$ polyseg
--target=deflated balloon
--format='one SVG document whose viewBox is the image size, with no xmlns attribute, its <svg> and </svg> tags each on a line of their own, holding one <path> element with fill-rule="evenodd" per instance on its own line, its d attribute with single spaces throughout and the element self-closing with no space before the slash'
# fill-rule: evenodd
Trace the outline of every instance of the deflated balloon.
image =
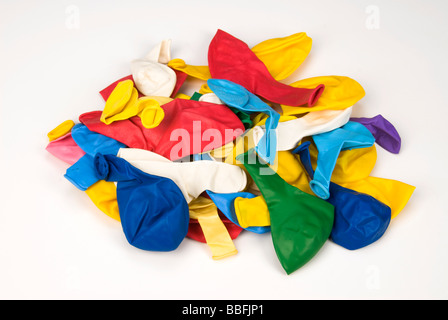
<svg viewBox="0 0 448 320">
<path fill-rule="evenodd" d="M 304 61 L 311 50 L 312 44 L 312 39 L 304 32 L 300 32 L 284 37 L 268 39 L 256 45 L 251 49 L 254 53 L 264 64 L 267 68 L 270 74 L 277 80 L 284 80 L 294 72 Z"/>
<path fill-rule="evenodd" d="M 262 112 L 268 115 L 265 125 L 265 131 L 259 140 L 255 148 L 258 154 L 269 163 L 272 163 L 275 158 L 277 137 L 275 130 L 277 127 L 280 116 L 279 114 L 255 95 L 250 92 L 243 87 L 237 84 L 227 80 L 217 79 L 210 79 L 207 83 L 216 95 L 226 104 L 232 107 L 248 113 Z"/>
<path fill-rule="evenodd" d="M 88 188 L 85 192 L 98 209 L 99 209 L 104 213 L 111 218 L 115 220 L 120 221 L 119 209 L 117 200 L 116 187 L 114 182 L 108 182 L 103 180 L 99 180 Z"/>
<path fill-rule="evenodd" d="M 213 259 L 218 260 L 237 254 L 237 250 L 226 228 L 218 215 L 218 209 L 211 199 L 202 196 L 195 199 L 189 204 L 190 218 L 198 220 L 209 248 L 211 249 Z"/>
<path fill-rule="evenodd" d="M 372 146 L 374 144 L 375 140 L 371 133 L 361 124 L 349 121 L 349 122 L 340 128 L 324 133 L 312 136 L 318 151 L 317 162 L 317 166 L 314 175 L 313 180 L 310 181 L 310 187 L 317 196 L 323 199 L 327 199 L 330 195 L 329 188 L 330 179 L 338 157 L 341 151 L 349 149 L 363 148 Z"/>
<path fill-rule="evenodd" d="M 179 187 L 188 203 L 199 197 L 205 190 L 210 190 L 219 193 L 228 193 L 239 192 L 245 189 L 247 184 L 247 180 L 246 173 L 239 167 L 220 162 L 210 161 L 178 162 L 174 162 L 155 153 L 146 150 L 129 148 L 125 148 L 118 151 L 117 156 L 124 159 L 135 167 L 147 173 L 168 178 L 174 181 Z"/>
<path fill-rule="evenodd" d="M 311 108 L 304 106 L 294 106 L 282 104 L 282 115 L 299 115 L 305 113 L 326 110 L 341 110 L 353 106 L 366 95 L 362 86 L 356 81 L 348 77 L 340 76 L 319 76 L 300 80 L 291 84 L 292 87 L 305 88 L 311 89 L 321 84 L 325 85 L 325 89 L 322 93 L 315 105 Z"/>
<path fill-rule="evenodd" d="M 324 85 L 319 85 L 312 89 L 295 88 L 282 83 L 274 79 L 265 65 L 250 49 L 244 42 L 219 29 L 209 45 L 208 58 L 208 63 L 212 78 L 229 80 L 242 86 L 252 93 L 260 96 L 272 102 L 282 104 L 293 106 L 301 106 L 299 105 L 313 106 L 318 100 L 324 89 Z"/>
<path fill-rule="evenodd" d="M 71 131 L 63 136 L 51 141 L 46 148 L 47 151 L 57 158 L 71 165 L 75 163 L 82 157 L 86 154 L 76 143 L 73 139 Z"/>
<path fill-rule="evenodd" d="M 154 251 L 171 251 L 176 249 L 184 239 L 188 231 L 189 215 L 189 208 L 180 190 L 172 180 L 162 177 L 150 175 L 132 166 L 125 160 L 112 155 L 97 154 L 94 159 L 94 167 L 98 180 L 117 182 L 117 199 L 123 231 L 128 242 L 139 249 Z"/>
<path fill-rule="evenodd" d="M 264 63 L 273 78 L 280 81 L 286 78 L 294 72 L 303 62 L 310 52 L 312 44 L 312 39 L 303 32 L 296 33 L 286 37 L 276 38 L 266 40 L 254 46 L 252 50 L 257 57 Z M 195 66 L 186 64 L 184 60 L 180 59 L 174 59 L 168 62 L 168 65 L 175 70 L 181 71 L 192 77 L 206 81 L 212 77 L 208 66 Z"/>
<path fill-rule="evenodd" d="M 229 105 L 229 107 L 238 117 L 242 122 L 244 125 L 246 129 L 250 128 L 253 126 L 253 122 L 251 118 L 250 113 L 245 112 L 240 109 L 231 107 Z M 218 97 L 215 93 L 211 92 L 210 93 L 202 94 L 198 99 L 198 101 L 204 101 L 219 104 L 224 104 L 224 102 L 218 98 Z"/>
<path fill-rule="evenodd" d="M 107 125 L 100 121 L 101 111 L 95 111 L 83 114 L 79 118 L 81 123 L 85 124 L 90 130 L 97 132 L 121 142 L 129 147 L 152 151 L 174 161 L 190 155 L 200 153 L 217 148 L 233 140 L 244 132 L 244 126 L 237 116 L 226 106 L 192 100 L 176 99 L 161 106 L 166 116 L 158 127 L 148 129 L 143 126 L 140 117 L 133 117 L 129 119 L 115 122 Z"/>
<path fill-rule="evenodd" d="M 269 209 L 271 224 L 271 234 L 275 250 L 281 264 L 286 272 L 290 274 L 304 265 L 316 255 L 330 235 L 334 218 L 334 209 L 332 205 L 325 201 L 302 191 L 286 183 L 282 178 L 266 165 L 259 162 L 253 149 L 239 156 L 236 159 L 242 162 L 262 193 Z M 260 174 L 260 168 L 266 173 L 273 171 L 269 174 Z"/>
<path fill-rule="evenodd" d="M 160 99 L 166 103 L 173 99 L 167 98 L 161 99 L 157 97 L 146 97 L 138 98 L 138 93 L 131 80 L 125 80 L 117 85 L 107 100 L 100 119 L 103 123 L 108 124 L 117 121 L 128 119 L 134 116 L 140 116 L 144 128 L 153 128 L 159 125 L 164 117 L 164 112 L 159 103 Z"/>
<path fill-rule="evenodd" d="M 151 51 L 145 58 L 133 60 L 131 63 L 131 68 L 133 79 L 138 90 L 146 96 L 164 96 L 168 97 L 172 94 L 176 84 L 176 73 L 164 63 L 159 63 L 162 61 L 167 63 L 170 59 L 170 41 L 165 41 Z M 160 54 L 164 55 L 160 60 Z M 163 47 L 164 52 L 160 52 Z"/>
<path fill-rule="evenodd" d="M 69 133 L 75 124 L 74 121 L 70 120 L 66 120 L 59 125 L 47 134 L 48 137 L 50 142 L 55 140 Z"/>
<path fill-rule="evenodd" d="M 393 125 L 386 119 L 381 115 L 377 115 L 377 116 L 370 118 L 363 117 L 359 118 L 351 118 L 350 121 L 357 122 L 362 124 L 372 133 L 375 138 L 376 143 L 391 153 L 398 154 L 400 150 L 401 146 L 401 138 L 399 134 Z"/>
</svg>

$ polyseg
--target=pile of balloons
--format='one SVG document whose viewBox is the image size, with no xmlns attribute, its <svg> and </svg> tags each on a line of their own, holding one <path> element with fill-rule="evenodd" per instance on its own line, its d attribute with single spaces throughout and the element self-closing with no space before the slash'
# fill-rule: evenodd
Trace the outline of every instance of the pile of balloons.
<svg viewBox="0 0 448 320">
<path fill-rule="evenodd" d="M 65 121 L 47 134 L 50 141 L 45 150 L 69 164 L 64 177 L 85 193 L 102 212 L 120 222 L 127 241 L 139 249 L 153 251 L 174 251 L 186 237 L 207 244 L 213 259 L 222 259 L 238 253 L 233 241 L 243 230 L 258 234 L 270 232 L 275 252 L 281 265 L 288 275 L 312 260 L 327 240 L 351 251 L 370 245 L 381 238 L 391 222 L 404 208 L 416 188 L 400 181 L 371 176 L 377 157 L 376 145 L 396 155 L 400 150 L 401 138 L 392 124 L 380 115 L 370 118 L 351 118 L 352 109 L 366 95 L 360 84 L 346 76 L 321 76 L 285 84 L 286 79 L 300 66 L 310 52 L 312 40 L 304 33 L 266 40 L 251 48 L 244 42 L 221 30 L 217 30 L 208 48 L 208 66 L 189 65 L 183 59 L 171 59 L 171 40 L 164 40 L 142 59 L 133 60 L 130 65 L 131 74 L 115 82 L 99 92 L 106 103 L 102 109 L 80 114 L 78 124 L 71 120 Z M 182 92 L 183 85 L 190 80 L 203 82 L 191 97 Z"/>
</svg>

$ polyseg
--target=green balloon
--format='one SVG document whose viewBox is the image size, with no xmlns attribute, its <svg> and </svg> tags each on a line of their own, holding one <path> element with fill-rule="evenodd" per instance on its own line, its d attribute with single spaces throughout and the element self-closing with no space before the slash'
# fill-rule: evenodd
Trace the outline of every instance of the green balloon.
<svg viewBox="0 0 448 320">
<path fill-rule="evenodd" d="M 251 149 L 245 153 L 237 156 L 237 160 L 242 162 L 261 192 L 267 204 L 270 216 L 271 226 L 271 235 L 275 251 L 282 266 L 288 275 L 292 273 L 304 265 L 314 257 L 328 239 L 332 230 L 334 218 L 334 207 L 326 201 L 315 196 L 304 192 L 286 182 L 265 163 L 261 163 L 254 150 Z"/>
</svg>

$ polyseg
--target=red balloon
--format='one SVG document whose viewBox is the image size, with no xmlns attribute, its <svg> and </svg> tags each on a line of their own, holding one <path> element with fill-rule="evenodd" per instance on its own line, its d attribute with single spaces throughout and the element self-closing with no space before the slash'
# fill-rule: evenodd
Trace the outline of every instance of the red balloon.
<svg viewBox="0 0 448 320">
<path fill-rule="evenodd" d="M 209 67 L 212 78 L 219 79 L 225 79 L 241 85 L 251 92 L 260 96 L 272 102 L 290 106 L 299 106 L 303 105 L 312 106 L 317 102 L 324 89 L 324 85 L 322 84 L 313 89 L 297 88 L 279 82 L 273 78 L 264 64 L 244 42 L 219 29 L 209 45 L 208 58 Z"/>
<path fill-rule="evenodd" d="M 243 123 L 227 106 L 223 105 L 199 101 L 182 99 L 176 99 L 161 106 L 165 113 L 164 119 L 157 127 L 149 129 L 144 127 L 139 116 L 135 116 L 128 119 L 114 122 L 108 125 L 100 121 L 102 111 L 95 111 L 82 114 L 78 119 L 90 130 L 114 139 L 131 148 L 137 148 L 152 151 L 174 161 L 187 156 L 212 150 L 220 147 L 232 141 L 243 133 L 245 129 Z"/>
</svg>

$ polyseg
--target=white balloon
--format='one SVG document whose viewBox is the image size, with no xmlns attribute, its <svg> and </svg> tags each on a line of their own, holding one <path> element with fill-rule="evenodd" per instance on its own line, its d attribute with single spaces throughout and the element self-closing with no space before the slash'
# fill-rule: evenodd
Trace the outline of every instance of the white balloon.
<svg viewBox="0 0 448 320">
<path fill-rule="evenodd" d="M 160 155 L 150 151 L 142 149 L 128 148 L 122 148 L 118 151 L 117 156 L 127 161 L 135 167 L 149 174 L 168 178 L 174 181 L 183 193 L 185 198 L 188 203 L 200 196 L 204 191 L 209 190 L 216 193 L 231 193 L 243 191 L 246 187 L 248 180 L 245 172 L 240 167 L 220 162 L 206 160 L 190 162 L 174 162 Z"/>
</svg>

